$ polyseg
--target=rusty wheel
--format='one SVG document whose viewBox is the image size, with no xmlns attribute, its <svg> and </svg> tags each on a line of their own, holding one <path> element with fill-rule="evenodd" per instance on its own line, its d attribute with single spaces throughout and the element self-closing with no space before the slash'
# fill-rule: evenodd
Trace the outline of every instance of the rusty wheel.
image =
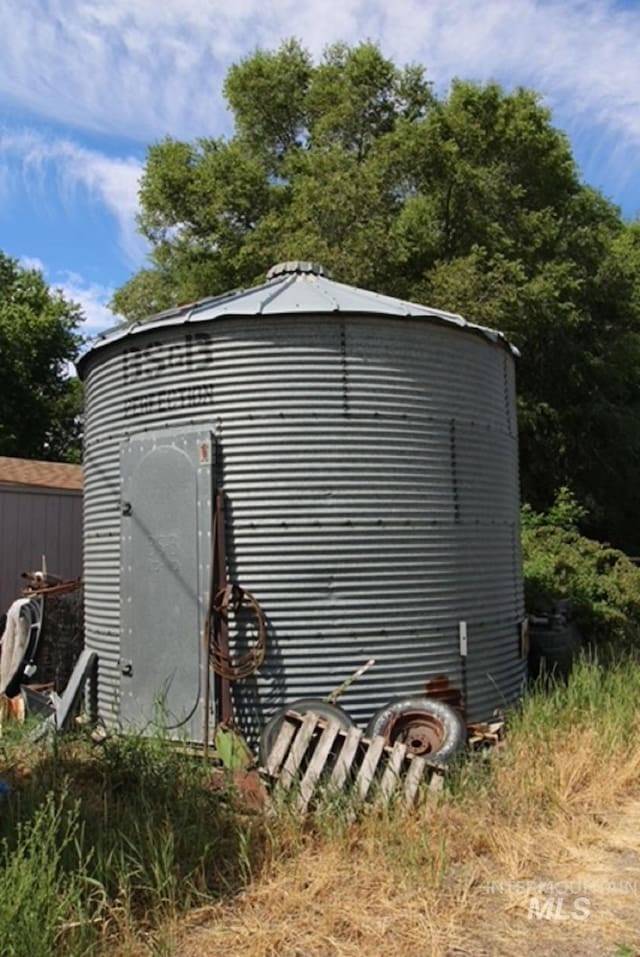
<svg viewBox="0 0 640 957">
<path fill-rule="evenodd" d="M 425 711 L 415 711 L 398 714 L 389 724 L 387 734 L 390 742 L 394 743 L 399 740 L 405 744 L 409 753 L 425 755 L 440 751 L 446 739 L 446 730 L 441 720 Z"/>
<path fill-rule="evenodd" d="M 409 753 L 424 756 L 437 763 L 445 763 L 464 747 L 466 740 L 466 729 L 458 713 L 446 703 L 428 698 L 416 697 L 392 701 L 374 715 L 366 728 L 366 737 L 383 736 L 390 745 L 399 740 L 405 744 Z"/>
</svg>

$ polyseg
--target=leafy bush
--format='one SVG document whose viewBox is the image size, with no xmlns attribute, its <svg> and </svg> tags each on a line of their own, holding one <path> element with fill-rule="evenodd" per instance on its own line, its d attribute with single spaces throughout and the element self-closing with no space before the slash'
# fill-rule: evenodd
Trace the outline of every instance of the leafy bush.
<svg viewBox="0 0 640 957">
<path fill-rule="evenodd" d="M 525 505 L 521 514 L 526 606 L 529 613 L 544 612 L 558 599 L 571 599 L 580 628 L 586 640 L 595 643 L 609 642 L 621 646 L 640 645 L 640 571 L 623 552 L 584 537 L 579 533 L 578 524 L 587 514 L 567 488 L 558 491 L 553 507 L 541 515 Z"/>
</svg>

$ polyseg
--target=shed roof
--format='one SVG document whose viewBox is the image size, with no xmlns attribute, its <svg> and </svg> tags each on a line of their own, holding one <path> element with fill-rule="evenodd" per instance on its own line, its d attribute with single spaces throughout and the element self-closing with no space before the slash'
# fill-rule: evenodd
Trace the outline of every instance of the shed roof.
<svg viewBox="0 0 640 957">
<path fill-rule="evenodd" d="M 83 466 L 63 463 L 40 461 L 0 456 L 0 486 L 6 485 L 36 487 L 74 491 L 82 491 L 83 485 Z"/>
<path fill-rule="evenodd" d="M 96 337 L 90 350 L 81 359 L 78 366 L 81 377 L 84 372 L 86 360 L 102 347 L 144 332 L 176 325 L 184 325 L 231 317 L 327 314 L 373 314 L 402 318 L 414 318 L 457 327 L 479 334 L 494 343 L 502 345 L 517 355 L 518 351 L 502 333 L 469 322 L 459 315 L 341 283 L 332 280 L 325 269 L 318 264 L 304 261 L 293 261 L 276 265 L 268 272 L 266 283 L 246 289 L 237 289 L 221 295 L 174 307 L 142 321 L 119 326 Z"/>
</svg>

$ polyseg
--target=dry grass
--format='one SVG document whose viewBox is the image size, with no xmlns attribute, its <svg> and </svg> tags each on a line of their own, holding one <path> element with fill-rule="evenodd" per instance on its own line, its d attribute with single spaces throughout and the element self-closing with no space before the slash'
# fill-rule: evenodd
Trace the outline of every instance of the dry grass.
<svg viewBox="0 0 640 957">
<path fill-rule="evenodd" d="M 616 690 L 592 673 L 593 685 L 571 693 L 560 690 L 555 704 L 530 703 L 510 734 L 508 747 L 487 766 L 468 766 L 437 806 L 424 806 L 409 815 L 369 813 L 350 825 L 337 807 L 330 809 L 302 827 L 283 813 L 273 827 L 274 856 L 240 897 L 193 914 L 172 951 L 182 957 L 352 957 L 383 954 L 387 957 L 427 957 L 431 955 L 584 955 L 640 954 L 640 902 L 636 894 L 618 892 L 625 881 L 640 894 L 640 739 L 636 701 L 617 703 Z M 537 893 L 517 881 L 570 882 L 558 920 L 529 917 L 531 897 Z M 588 897 L 589 916 L 581 921 L 572 918 L 577 898 Z"/>
<path fill-rule="evenodd" d="M 15 872 L 5 869 L 0 920 L 3 943 L 16 927 L 21 944 L 14 957 L 152 957 L 430 957 L 504 957 L 516 955 L 627 957 L 640 952 L 639 894 L 610 893 L 625 884 L 640 890 L 640 665 L 630 660 L 606 670 L 587 662 L 577 668 L 569 686 L 533 695 L 512 719 L 506 747 L 486 760 L 470 760 L 454 773 L 437 803 L 423 804 L 410 813 L 372 810 L 353 815 L 346 801 L 325 802 L 302 824 L 286 805 L 264 816 L 235 801 L 233 793 L 211 789 L 210 768 L 159 741 L 117 736 L 96 747 L 78 739 L 29 749 L 23 740 L 0 739 L 0 759 L 14 792 L 2 808 L 0 828 L 12 848 L 21 847 L 20 826 L 32 827 L 45 800 L 68 810 L 59 823 L 67 837 L 54 877 L 42 882 L 43 866 L 59 849 L 58 828 L 33 844 L 42 852 L 11 856 Z M 531 899 L 540 893 L 519 882 L 567 882 L 559 920 L 530 918 Z M 75 888 L 60 913 L 50 910 L 54 878 L 61 894 Z M 24 919 L 14 917 L 12 901 L 29 907 L 33 935 L 27 941 Z M 588 897 L 588 920 L 571 919 L 582 897 Z M 42 920 L 48 916 L 53 942 L 44 941 Z M 554 909 L 560 892 L 547 894 Z"/>
</svg>

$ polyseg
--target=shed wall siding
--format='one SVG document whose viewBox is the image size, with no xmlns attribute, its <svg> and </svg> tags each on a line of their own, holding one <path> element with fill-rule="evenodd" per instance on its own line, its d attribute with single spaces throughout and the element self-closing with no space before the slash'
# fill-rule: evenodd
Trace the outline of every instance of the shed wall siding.
<svg viewBox="0 0 640 957">
<path fill-rule="evenodd" d="M 82 493 L 30 488 L 0 487 L 0 613 L 6 610 L 19 593 L 24 584 L 20 576 L 23 571 L 39 569 L 42 564 L 42 554 L 46 555 L 48 571 L 67 579 L 81 577 L 82 571 Z"/>
</svg>

